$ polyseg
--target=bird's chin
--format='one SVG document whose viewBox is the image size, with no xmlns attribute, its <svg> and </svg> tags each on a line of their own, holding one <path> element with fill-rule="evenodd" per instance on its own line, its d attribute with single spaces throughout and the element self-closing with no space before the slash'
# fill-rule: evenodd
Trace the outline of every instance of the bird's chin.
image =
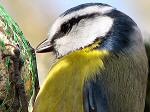
<svg viewBox="0 0 150 112">
<path fill-rule="evenodd" d="M 50 52 L 50 56 L 54 58 L 55 59 L 57 59 L 58 58 L 56 53 L 54 52 Z"/>
<path fill-rule="evenodd" d="M 61 59 L 63 56 L 59 54 L 55 54 L 55 55 L 57 59 Z"/>
<path fill-rule="evenodd" d="M 51 57 L 58 59 L 62 58 L 63 56 L 58 53 L 59 52 L 54 51 L 53 52 L 49 52 Z"/>
</svg>

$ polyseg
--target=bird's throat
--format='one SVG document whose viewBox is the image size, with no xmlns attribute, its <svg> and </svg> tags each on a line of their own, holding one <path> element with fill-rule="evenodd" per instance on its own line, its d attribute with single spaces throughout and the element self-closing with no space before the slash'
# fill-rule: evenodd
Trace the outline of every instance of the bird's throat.
<svg viewBox="0 0 150 112">
<path fill-rule="evenodd" d="M 108 55 L 108 51 L 92 50 L 82 49 L 84 50 L 79 50 L 69 54 L 60 59 L 52 68 L 49 73 L 42 87 L 41 88 L 36 100 L 34 111 L 35 112 L 83 112 L 83 97 L 82 99 L 83 87 L 84 81 L 93 78 L 94 81 L 94 77 L 97 72 L 100 72 L 101 69 L 104 69 L 103 58 Z"/>
</svg>

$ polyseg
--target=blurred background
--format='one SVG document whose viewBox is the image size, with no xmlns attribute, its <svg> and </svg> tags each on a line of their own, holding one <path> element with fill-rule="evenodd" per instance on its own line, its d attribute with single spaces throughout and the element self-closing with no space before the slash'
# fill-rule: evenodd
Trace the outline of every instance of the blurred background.
<svg viewBox="0 0 150 112">
<path fill-rule="evenodd" d="M 0 2 L 7 11 L 19 25 L 23 32 L 26 38 L 34 48 L 42 41 L 46 38 L 48 31 L 52 24 L 59 15 L 66 10 L 77 5 L 89 2 L 98 2 L 110 4 L 128 15 L 137 23 L 141 30 L 143 34 L 144 39 L 148 39 L 149 36 L 150 38 L 150 1 L 146 0 L 0 0 Z M 48 72 L 50 67 L 55 60 L 52 56 L 51 54 L 37 54 L 37 58 L 39 74 L 40 83 L 41 85 Z"/>
</svg>

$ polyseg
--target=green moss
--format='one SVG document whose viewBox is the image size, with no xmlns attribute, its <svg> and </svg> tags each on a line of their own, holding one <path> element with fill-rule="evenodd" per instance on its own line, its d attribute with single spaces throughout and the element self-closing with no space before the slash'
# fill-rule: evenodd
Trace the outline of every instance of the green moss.
<svg viewBox="0 0 150 112">
<path fill-rule="evenodd" d="M 10 58 L 11 57 L 6 57 L 5 66 L 6 64 L 6 69 L 9 70 L 11 65 Z"/>
<path fill-rule="evenodd" d="M 9 93 L 11 89 L 10 82 L 9 78 L 7 78 L 6 85 L 6 92 Z"/>
<path fill-rule="evenodd" d="M 4 52 L 5 48 L 5 46 L 4 41 L 0 41 L 1 51 L 2 52 Z"/>
</svg>

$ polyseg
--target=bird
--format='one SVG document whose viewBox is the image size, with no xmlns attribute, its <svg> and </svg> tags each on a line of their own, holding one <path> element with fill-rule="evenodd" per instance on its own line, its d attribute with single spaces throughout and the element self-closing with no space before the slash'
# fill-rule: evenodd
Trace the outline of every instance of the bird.
<svg viewBox="0 0 150 112">
<path fill-rule="evenodd" d="M 67 10 L 59 16 L 51 27 L 49 32 L 47 38 L 37 46 L 36 51 L 38 53 L 43 53 L 52 52 L 58 60 L 51 68 L 36 98 L 33 109 L 33 112 L 143 112 L 145 104 L 146 90 L 148 74 L 148 61 L 142 36 L 140 30 L 138 26 L 129 16 L 110 5 L 102 3 L 85 3 Z"/>
</svg>

